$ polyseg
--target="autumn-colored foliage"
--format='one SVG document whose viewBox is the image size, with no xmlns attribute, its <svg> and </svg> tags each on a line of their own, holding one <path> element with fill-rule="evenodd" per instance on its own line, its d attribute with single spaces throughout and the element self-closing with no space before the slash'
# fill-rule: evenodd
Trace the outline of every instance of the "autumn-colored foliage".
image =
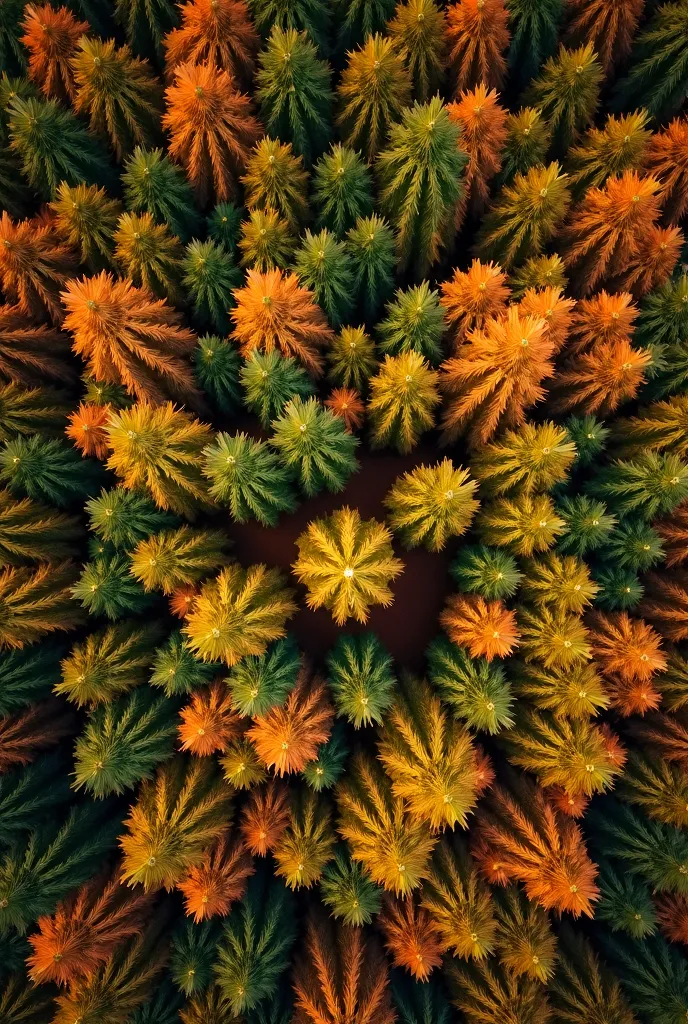
<svg viewBox="0 0 688 1024">
<path fill-rule="evenodd" d="M 489 440 L 500 427 L 514 427 L 523 422 L 528 409 L 544 397 L 545 389 L 541 383 L 553 373 L 552 357 L 554 345 L 544 320 L 531 317 L 521 318 L 517 307 L 510 307 L 505 317 L 486 320 L 481 327 L 471 331 L 454 356 L 443 363 L 441 384 L 447 398 L 442 421 L 444 436 L 447 442 L 465 434 L 473 447 Z"/>
<path fill-rule="evenodd" d="M 299 680 L 289 695 L 283 707 L 276 707 L 264 716 L 257 716 L 248 733 L 262 762 L 280 776 L 302 770 L 309 761 L 316 758 L 319 745 L 327 741 L 332 727 L 333 713 L 324 685 L 304 667 L 301 671 Z"/>
<path fill-rule="evenodd" d="M 90 28 L 87 22 L 78 20 L 67 7 L 53 8 L 49 3 L 41 6 L 26 5 L 24 15 L 22 40 L 29 53 L 29 73 L 46 97 L 69 102 L 74 100 L 76 91 L 73 69 L 70 62 L 75 52 L 78 41 Z"/>
<path fill-rule="evenodd" d="M 208 61 L 199 65 L 189 62 L 176 66 L 174 73 L 174 82 L 166 91 L 167 111 L 163 119 L 163 126 L 170 131 L 170 155 L 183 165 L 202 206 L 207 205 L 213 197 L 219 202 L 235 195 L 239 176 L 244 172 L 251 149 L 263 132 L 253 113 L 251 101 L 237 90 L 229 73 Z"/>
<path fill-rule="evenodd" d="M 255 350 L 262 352 L 279 351 L 284 355 L 298 358 L 311 373 L 319 376 L 323 366 L 321 350 L 328 342 L 332 335 L 323 315 L 309 290 L 300 286 L 295 274 L 284 275 L 279 269 L 264 273 L 248 271 L 246 286 L 235 293 L 236 307 L 232 314 L 236 338 L 246 356 Z"/>
<path fill-rule="evenodd" d="M 180 64 L 208 64 L 212 67 L 222 68 L 245 86 L 249 85 L 253 74 L 259 42 L 258 36 L 251 21 L 247 5 L 241 0 L 190 0 L 182 5 L 180 13 L 181 25 L 168 33 L 163 41 L 168 69 L 172 71 Z"/>
<path fill-rule="evenodd" d="M 188 362 L 183 358 L 189 356 L 195 343 L 194 334 L 182 326 L 180 314 L 163 300 L 155 299 L 148 291 L 136 288 L 127 280 L 118 280 L 104 272 L 96 277 L 70 281 L 62 297 L 66 309 L 65 328 L 73 334 L 75 351 L 86 360 L 89 371 L 96 380 L 122 385 L 137 399 L 157 403 L 171 397 L 197 403 L 199 397 Z"/>
<path fill-rule="evenodd" d="M 449 44 L 449 61 L 455 76 L 457 92 L 463 89 L 472 88 L 481 83 L 488 87 L 500 88 L 506 72 L 505 50 L 509 43 L 508 14 L 504 0 L 459 0 L 447 9 L 447 36 Z"/>
</svg>

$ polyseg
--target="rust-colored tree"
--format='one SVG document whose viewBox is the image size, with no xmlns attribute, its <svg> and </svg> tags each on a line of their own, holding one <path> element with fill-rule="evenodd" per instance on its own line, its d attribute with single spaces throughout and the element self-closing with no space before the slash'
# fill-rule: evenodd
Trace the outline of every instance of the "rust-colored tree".
<svg viewBox="0 0 688 1024">
<path fill-rule="evenodd" d="M 187 358 L 195 346 L 195 335 L 181 324 L 181 315 L 163 300 L 156 299 L 146 290 L 137 288 L 128 280 L 117 279 L 104 271 L 98 276 L 69 281 L 63 299 L 67 312 L 65 327 L 72 332 L 74 351 L 85 359 L 89 373 L 98 381 L 122 385 L 139 400 L 157 403 L 173 398 L 197 405 L 200 399 Z"/>
<path fill-rule="evenodd" d="M 312 675 L 307 668 L 303 666 L 296 684 L 284 704 L 273 708 L 265 716 L 256 716 L 247 734 L 254 744 L 261 762 L 280 776 L 301 771 L 311 761 L 317 758 L 319 746 L 327 741 L 331 732 L 334 712 L 328 700 L 325 684 Z"/>
<path fill-rule="evenodd" d="M 183 166 L 202 207 L 208 205 L 213 198 L 217 201 L 227 200 L 235 194 L 239 178 L 244 173 L 252 149 L 262 134 L 262 128 L 253 113 L 250 98 L 238 92 L 230 74 L 209 62 L 197 65 L 189 62 L 176 67 L 174 82 L 166 91 L 167 110 L 162 124 L 170 133 L 169 154 Z"/>
<path fill-rule="evenodd" d="M 70 63 L 80 37 L 89 31 L 88 23 L 77 19 L 67 7 L 54 8 L 49 4 L 38 6 L 28 4 L 24 11 L 22 42 L 29 54 L 28 68 L 30 77 L 46 97 L 70 103 L 75 99 L 74 73 Z"/>
<path fill-rule="evenodd" d="M 576 286 L 584 296 L 602 285 L 624 289 L 628 278 L 633 276 L 651 248 L 652 232 L 657 225 L 661 212 L 662 185 L 658 179 L 649 175 L 641 177 L 636 171 L 627 171 L 622 176 L 609 178 L 603 187 L 588 189 L 581 203 L 572 210 L 568 224 L 563 231 L 560 252 Z"/>
<path fill-rule="evenodd" d="M 568 19 L 567 38 L 574 45 L 591 43 L 605 74 L 628 56 L 645 4 L 643 0 L 567 0 L 567 9 Z"/>
<path fill-rule="evenodd" d="M 180 15 L 181 25 L 167 34 L 163 41 L 168 73 L 173 74 L 176 67 L 183 63 L 205 64 L 225 70 L 244 87 L 248 87 L 251 83 L 260 41 L 252 22 L 247 5 L 243 0 L 190 0 L 181 6 Z"/>
<path fill-rule="evenodd" d="M 151 896 L 140 890 L 133 892 L 114 878 L 108 881 L 97 876 L 85 883 L 58 906 L 54 914 L 38 918 L 38 931 L 31 935 L 29 941 L 33 951 L 26 961 L 31 979 L 37 984 L 53 982 L 59 985 L 67 985 L 92 973 L 109 960 L 115 950 L 130 937 L 139 934 L 152 907 Z"/>
<path fill-rule="evenodd" d="M 595 884 L 596 867 L 588 857 L 581 830 L 572 818 L 563 816 L 548 800 L 543 790 L 526 779 L 512 776 L 508 789 L 501 786 L 492 788 L 477 817 L 477 839 L 473 851 L 488 882 L 505 885 L 509 880 L 523 883 L 527 897 L 547 910 L 566 911 L 577 917 L 583 914 L 591 917 L 598 890 Z"/>
<path fill-rule="evenodd" d="M 321 375 L 323 368 L 322 350 L 334 337 L 320 308 L 313 300 L 313 292 L 300 286 L 296 276 L 276 269 L 265 273 L 254 270 L 248 271 L 246 286 L 234 292 L 236 306 L 232 313 L 235 337 L 246 357 L 253 351 L 266 352 L 279 351 L 282 355 L 296 357 L 313 375 Z"/>
<path fill-rule="evenodd" d="M 688 210 L 688 121 L 684 118 L 676 118 L 663 130 L 652 134 L 645 158 L 644 164 L 646 172 L 662 182 L 664 189 L 662 200 L 664 220 L 671 225 L 677 224 L 685 215 Z"/>
<path fill-rule="evenodd" d="M 439 929 L 428 911 L 422 907 L 414 896 L 401 899 L 385 893 L 382 910 L 377 920 L 378 925 L 384 936 L 386 946 L 392 957 L 395 966 L 403 968 L 420 982 L 425 982 L 436 967 L 440 966 L 445 946 L 441 938 Z"/>
<path fill-rule="evenodd" d="M 383 954 L 374 937 L 365 935 L 363 929 L 335 924 L 326 918 L 313 915 L 309 918 L 306 928 L 305 948 L 296 962 L 294 973 L 295 1011 L 291 1024 L 341 1024 L 345 1021 L 359 1021 L 368 1024 L 394 1024 L 397 1016 L 392 1008 L 387 965 Z"/>
<path fill-rule="evenodd" d="M 463 89 L 470 89 L 483 82 L 488 88 L 501 88 L 506 72 L 505 51 L 509 43 L 508 13 L 503 0 L 459 0 L 447 9 L 447 27 L 446 32 L 449 45 L 449 62 L 454 74 L 457 92 Z"/>
<path fill-rule="evenodd" d="M 487 320 L 505 315 L 510 292 L 506 275 L 498 264 L 492 262 L 484 263 L 475 258 L 466 272 L 456 268 L 452 278 L 441 285 L 440 290 L 441 294 L 440 303 L 444 309 L 446 321 L 453 331 L 456 344 L 463 342 L 470 331 L 482 328 Z"/>
<path fill-rule="evenodd" d="M 192 866 L 187 876 L 177 884 L 185 899 L 185 913 L 198 924 L 213 917 L 225 917 L 229 912 L 233 903 L 242 898 L 246 890 L 247 881 L 254 871 L 252 858 L 242 843 L 228 833 L 221 837 L 206 852 L 200 864 Z"/>
<path fill-rule="evenodd" d="M 69 362 L 69 341 L 68 336 L 49 326 L 37 323 L 17 305 L 0 305 L 0 378 L 27 387 L 50 380 L 66 383 L 74 380 L 75 374 Z"/>
<path fill-rule="evenodd" d="M 481 83 L 473 89 L 462 91 L 457 101 L 448 105 L 447 109 L 450 119 L 458 123 L 461 131 L 459 146 L 469 156 L 466 168 L 464 191 L 458 206 L 456 217 L 458 226 L 462 222 L 467 208 L 473 216 L 482 214 L 488 201 L 490 180 L 500 172 L 502 160 L 501 154 L 507 137 L 507 111 L 499 104 L 497 92 Z"/>
<path fill-rule="evenodd" d="M 49 318 L 56 326 L 61 323 L 64 313 L 60 300 L 60 290 L 75 272 L 77 264 L 74 251 L 60 239 L 50 218 L 44 216 L 31 220 L 13 221 L 5 210 L 0 218 L 0 285 L 6 301 L 16 305 L 20 312 L 39 321 Z"/>
<path fill-rule="evenodd" d="M 488 319 L 482 328 L 471 331 L 455 356 L 442 363 L 441 386 L 446 396 L 442 425 L 444 441 L 451 442 L 464 434 L 473 448 L 489 441 L 500 428 L 520 426 L 524 421 L 527 410 L 545 396 L 544 380 L 552 375 L 554 346 L 545 320 L 519 316 L 519 308 L 511 306 L 505 317 Z"/>
</svg>

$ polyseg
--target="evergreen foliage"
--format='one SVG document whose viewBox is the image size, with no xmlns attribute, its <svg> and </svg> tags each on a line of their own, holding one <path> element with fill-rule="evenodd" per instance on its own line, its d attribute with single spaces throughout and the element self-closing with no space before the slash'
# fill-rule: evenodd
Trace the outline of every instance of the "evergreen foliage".
<svg viewBox="0 0 688 1024">
<path fill-rule="evenodd" d="M 334 0 L 71 0 L 0 3 L 0 1024 L 451 1024 L 686 1024 L 688 981 L 688 284 L 684 220 L 688 211 L 687 0 Z"/>
</svg>

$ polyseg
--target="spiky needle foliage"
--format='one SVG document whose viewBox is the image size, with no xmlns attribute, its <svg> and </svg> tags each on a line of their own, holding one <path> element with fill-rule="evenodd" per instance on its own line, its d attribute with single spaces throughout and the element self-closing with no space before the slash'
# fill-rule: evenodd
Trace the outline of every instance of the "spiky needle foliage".
<svg viewBox="0 0 688 1024">
<path fill-rule="evenodd" d="M 331 611 L 336 623 L 343 625 L 350 617 L 362 622 L 367 622 L 370 604 L 390 605 L 393 599 L 389 584 L 402 572 L 403 564 L 392 555 L 390 532 L 376 520 L 362 521 L 358 511 L 344 506 L 325 519 L 315 520 L 297 540 L 299 556 L 293 567 L 296 577 L 308 588 L 307 603 L 311 608 L 326 607 Z"/>
</svg>

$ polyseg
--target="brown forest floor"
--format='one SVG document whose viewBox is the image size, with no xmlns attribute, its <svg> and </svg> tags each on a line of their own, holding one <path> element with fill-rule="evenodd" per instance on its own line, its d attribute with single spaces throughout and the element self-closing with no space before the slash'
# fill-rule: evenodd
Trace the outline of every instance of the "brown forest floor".
<svg viewBox="0 0 688 1024">
<path fill-rule="evenodd" d="M 312 520 L 345 505 L 358 508 L 362 518 L 385 519 L 384 498 L 398 476 L 422 463 L 433 464 L 449 453 L 438 449 L 430 436 L 405 457 L 392 451 L 370 452 L 364 432 L 357 454 L 361 469 L 350 478 L 344 491 L 337 494 L 322 492 L 314 498 L 305 499 L 293 515 L 282 516 L 276 529 L 265 528 L 254 520 L 244 524 L 231 523 L 225 528 L 236 544 L 232 552 L 243 565 L 260 562 L 283 569 L 299 592 L 300 610 L 288 624 L 302 648 L 316 664 L 321 663 L 341 632 L 358 633 L 368 630 L 375 632 L 400 667 L 422 671 L 425 648 L 439 631 L 438 617 L 451 586 L 448 568 L 456 548 L 455 543 L 440 553 L 431 553 L 422 547 L 407 551 L 395 540 L 395 552 L 405 563 L 404 572 L 393 585 L 394 601 L 390 608 L 374 607 L 365 626 L 350 619 L 344 627 L 337 627 L 327 610 L 310 611 L 305 604 L 305 588 L 296 584 L 289 568 L 297 556 L 296 540 Z"/>
</svg>

